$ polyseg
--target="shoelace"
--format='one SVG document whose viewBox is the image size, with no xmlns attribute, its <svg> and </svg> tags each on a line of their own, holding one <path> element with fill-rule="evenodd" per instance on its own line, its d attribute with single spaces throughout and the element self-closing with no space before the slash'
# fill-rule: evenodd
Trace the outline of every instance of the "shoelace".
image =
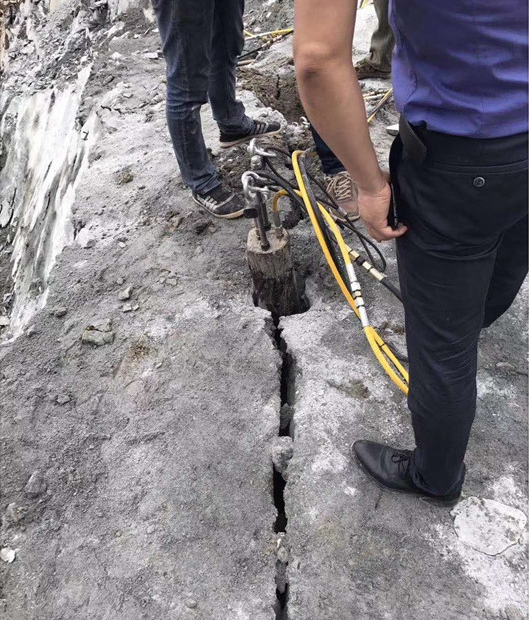
<svg viewBox="0 0 529 620">
<path fill-rule="evenodd" d="M 403 467 L 405 471 L 408 469 L 411 455 L 411 452 L 407 451 L 397 451 L 390 457 L 393 463 L 397 464 L 399 471 Z"/>
<path fill-rule="evenodd" d="M 331 177 L 327 189 L 328 193 L 334 196 L 337 202 L 345 202 L 353 199 L 354 195 L 352 182 L 347 172 L 341 172 Z"/>
</svg>

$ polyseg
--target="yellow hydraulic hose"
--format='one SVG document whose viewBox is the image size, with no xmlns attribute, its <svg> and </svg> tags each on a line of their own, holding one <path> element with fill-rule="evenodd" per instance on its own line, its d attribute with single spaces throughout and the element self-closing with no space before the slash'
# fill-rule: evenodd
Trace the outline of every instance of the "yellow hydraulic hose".
<svg viewBox="0 0 529 620">
<path fill-rule="evenodd" d="M 391 87 L 383 96 L 377 104 L 376 106 L 368 118 L 367 122 L 368 122 L 369 125 L 373 120 L 378 112 L 381 108 L 392 95 L 393 93 L 393 88 Z"/>
<path fill-rule="evenodd" d="M 266 32 L 262 33 L 252 33 L 245 30 L 244 33 L 247 40 L 258 38 L 273 37 L 280 36 L 284 36 L 292 33 L 294 28 L 287 28 L 285 29 L 280 29 Z"/>
<path fill-rule="evenodd" d="M 354 269 L 350 255 L 351 251 L 345 242 L 335 221 L 325 208 L 319 202 L 317 205 L 336 239 L 346 265 L 347 271 L 350 276 L 354 298 L 349 290 L 342 277 L 330 253 L 328 246 L 313 208 L 312 202 L 307 191 L 299 163 L 299 158 L 303 155 L 303 151 L 295 151 L 292 156 L 293 167 L 299 190 L 295 191 L 303 200 L 322 250 L 332 272 L 341 290 L 357 317 L 361 319 L 365 335 L 376 357 L 386 372 L 398 387 L 406 394 L 408 393 L 408 384 L 409 380 L 408 373 L 387 345 L 369 322 L 362 299 L 360 306 L 361 292 L 354 273 Z M 277 210 L 280 197 L 285 194 L 279 191 L 274 198 L 273 208 Z"/>
</svg>

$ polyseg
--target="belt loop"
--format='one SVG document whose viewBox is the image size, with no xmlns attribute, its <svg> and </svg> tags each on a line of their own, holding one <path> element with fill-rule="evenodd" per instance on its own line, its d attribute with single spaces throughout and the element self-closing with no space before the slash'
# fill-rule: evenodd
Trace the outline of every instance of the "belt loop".
<svg viewBox="0 0 529 620">
<path fill-rule="evenodd" d="M 427 147 L 419 137 L 403 115 L 401 115 L 399 121 L 399 134 L 404 147 L 404 154 L 407 158 L 416 163 L 422 163 L 425 159 L 427 155 Z"/>
</svg>

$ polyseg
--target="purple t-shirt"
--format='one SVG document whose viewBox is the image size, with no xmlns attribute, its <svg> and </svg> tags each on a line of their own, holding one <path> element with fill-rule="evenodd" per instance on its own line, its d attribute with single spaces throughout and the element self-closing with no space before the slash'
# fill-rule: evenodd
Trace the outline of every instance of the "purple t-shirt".
<svg viewBox="0 0 529 620">
<path fill-rule="evenodd" d="M 390 17 L 396 40 L 393 62 L 394 95 L 397 108 L 411 124 L 426 123 L 428 129 L 448 134 L 478 138 L 502 137 L 524 132 L 528 130 L 528 0 L 390 0 Z"/>
</svg>

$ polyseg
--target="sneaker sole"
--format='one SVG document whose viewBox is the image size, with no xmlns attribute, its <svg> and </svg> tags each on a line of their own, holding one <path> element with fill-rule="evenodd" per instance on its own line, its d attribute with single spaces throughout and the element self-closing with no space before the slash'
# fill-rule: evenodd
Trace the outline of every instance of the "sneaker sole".
<svg viewBox="0 0 529 620">
<path fill-rule="evenodd" d="M 357 79 L 359 80 L 368 79 L 391 79 L 391 73 L 387 73 L 389 74 L 371 74 L 357 75 Z"/>
<path fill-rule="evenodd" d="M 270 132 L 254 135 L 249 136 L 232 141 L 228 142 L 220 142 L 220 148 L 224 149 L 232 147 L 250 141 L 254 138 L 268 137 L 275 136 L 280 134 L 282 130 L 278 128 L 278 130 Z"/>
<path fill-rule="evenodd" d="M 240 210 L 233 213 L 227 214 L 217 214 L 213 211 L 209 209 L 193 196 L 192 197 L 194 202 L 206 211 L 211 215 L 219 219 L 236 219 L 240 217 L 244 214 L 244 208 Z"/>
<path fill-rule="evenodd" d="M 454 500 L 443 500 L 439 498 L 422 495 L 421 493 L 391 488 L 383 484 L 374 477 L 364 466 L 356 454 L 356 453 L 351 445 L 350 451 L 359 467 L 368 477 L 370 481 L 374 482 L 381 490 L 395 494 L 402 495 L 413 496 L 417 498 L 421 501 L 442 508 L 451 508 L 458 504 L 461 499 L 461 497 Z"/>
</svg>

